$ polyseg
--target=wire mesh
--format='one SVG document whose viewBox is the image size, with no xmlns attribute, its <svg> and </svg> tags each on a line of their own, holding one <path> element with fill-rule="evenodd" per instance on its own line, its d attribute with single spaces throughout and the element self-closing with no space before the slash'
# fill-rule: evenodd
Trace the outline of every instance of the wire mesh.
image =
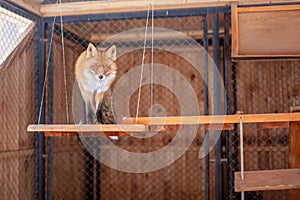
<svg viewBox="0 0 300 200">
<path fill-rule="evenodd" d="M 185 139 L 191 143 L 182 156 L 176 157 L 176 146 L 165 156 L 159 156 L 155 159 L 161 162 L 167 159 L 175 160 L 161 169 L 140 173 L 131 173 L 113 168 L 98 161 L 102 159 L 113 161 L 116 166 L 121 166 L 122 154 L 111 149 L 111 144 L 125 151 L 135 153 L 151 153 L 171 145 L 179 130 L 183 130 L 186 135 L 190 134 L 195 127 L 177 126 L 153 128 L 162 128 L 158 133 L 149 138 L 137 138 L 130 136 L 119 137 L 116 141 L 109 138 L 110 143 L 98 137 L 78 136 L 46 138 L 45 165 L 45 196 L 49 199 L 194 199 L 215 198 L 214 164 L 209 164 L 208 173 L 204 159 L 199 159 L 199 150 L 204 138 L 205 127 L 196 127 L 197 131 L 194 140 Z M 36 52 L 35 21 L 24 12 L 1 4 L 0 30 L 1 35 L 0 98 L 1 107 L 0 114 L 0 160 L 1 188 L 0 192 L 2 199 L 35 199 L 37 194 L 36 145 L 34 136 L 25 132 L 27 125 L 35 122 L 35 75 Z M 123 20 L 95 18 L 82 20 L 78 17 L 70 18 L 63 24 L 64 54 L 62 43 L 62 29 L 59 16 L 54 24 L 47 22 L 47 48 L 53 38 L 53 46 L 47 54 L 50 58 L 48 64 L 46 103 L 46 122 L 58 124 L 79 122 L 73 111 L 84 109 L 81 96 L 75 83 L 74 68 L 76 59 L 91 41 L 99 48 L 107 48 L 115 43 L 119 55 L 117 63 L 118 67 L 116 82 L 112 87 L 113 92 L 121 85 L 116 85 L 125 76 L 131 73 L 133 68 L 141 66 L 143 57 L 144 31 L 146 24 L 145 15 Z M 152 61 L 151 40 L 151 18 L 148 23 L 148 34 L 144 57 L 145 69 L 142 81 L 139 116 L 160 115 L 188 115 L 205 113 L 205 87 L 204 78 L 180 52 L 185 52 L 189 59 L 194 53 L 195 44 L 181 35 L 187 35 L 199 44 L 208 47 L 208 55 L 213 55 L 211 31 L 212 23 L 212 15 L 205 16 L 186 15 L 173 17 L 164 16 L 154 18 L 154 27 L 163 29 L 156 31 L 153 56 L 153 62 L 160 64 L 159 68 L 154 68 L 154 81 L 163 80 L 171 84 L 170 88 L 160 84 L 151 85 L 147 82 L 152 73 L 149 67 Z M 230 99 L 229 110 L 233 114 L 239 111 L 246 113 L 270 113 L 289 112 L 289 106 L 299 106 L 300 102 L 299 60 L 283 60 L 281 61 L 258 61 L 233 63 L 229 73 L 226 88 Z M 244 144 L 245 170 L 288 169 L 289 133 L 288 128 L 272 128 L 257 124 L 244 126 Z M 227 158 L 229 165 L 223 189 L 223 195 L 230 199 L 240 199 L 240 194 L 234 192 L 233 172 L 240 170 L 238 134 L 235 130 L 226 135 L 232 134 L 232 141 L 225 143 L 230 145 L 226 153 L 222 150 L 222 158 Z M 128 116 L 136 116 L 138 91 L 140 70 L 127 80 L 124 89 L 114 97 L 116 101 L 128 100 Z M 181 100 L 173 92 L 178 87 L 185 81 L 196 94 L 199 113 L 195 111 L 195 104 L 186 105 L 187 112 L 183 113 L 181 102 L 189 100 L 189 96 L 184 94 Z M 287 199 L 287 191 L 245 192 L 245 199 Z M 229 43 L 229 36 L 225 38 L 221 22 L 219 30 L 221 73 L 227 70 L 226 46 L 223 42 Z M 140 170 L 144 165 L 128 159 L 127 167 Z M 75 117 L 67 122 L 66 105 L 66 98 L 69 106 L 68 114 Z M 167 66 L 175 71 L 166 74 L 162 66 Z M 117 121 L 121 122 L 125 115 L 117 116 Z M 56 1 L 47 0 L 42 3 L 56 3 Z M 210 162 L 215 159 L 214 154 L 210 154 Z M 176 74 L 181 74 L 179 79 L 174 78 Z M 219 15 L 219 20 L 223 21 L 223 15 Z M 171 29 L 180 33 L 174 35 Z M 64 70 L 63 54 L 66 60 Z M 128 92 L 125 88 L 135 88 Z M 222 138 L 223 148 L 226 139 Z M 186 88 L 180 94 L 188 92 Z M 77 2 L 67 0 L 62 2 Z M 213 83 L 208 83 L 209 89 Z M 155 167 L 154 161 L 150 166 Z M 211 187 L 205 191 L 207 185 Z"/>
<path fill-rule="evenodd" d="M 290 107 L 298 105 L 300 100 L 299 85 L 299 61 L 295 60 L 283 60 L 279 61 L 256 61 L 235 63 L 233 66 L 233 99 L 236 99 L 232 103 L 233 113 L 240 111 L 246 113 L 286 113 L 290 112 Z M 288 169 L 289 139 L 289 128 L 267 127 L 261 124 L 252 124 L 250 125 L 244 125 L 244 154 L 245 170 L 261 170 L 284 169 Z M 245 192 L 245 199 L 287 199 L 287 191 L 260 191 L 258 192 Z M 237 132 L 233 132 L 233 161 L 232 165 L 235 172 L 240 170 L 239 145 L 239 137 Z M 234 193 L 232 199 L 240 199 L 239 193 Z"/>
<path fill-rule="evenodd" d="M 29 123 L 34 123 L 35 117 L 35 37 L 35 20 L 24 12 L 14 7 L 0 3 L 0 35 L 1 39 L 0 52 L 1 56 L 0 61 L 0 94 L 0 153 L 0 191 L 1 199 L 34 199 L 36 196 L 36 174 L 35 139 L 34 135 L 26 133 L 26 128 Z"/>
<path fill-rule="evenodd" d="M 175 160 L 166 166 L 160 169 L 147 172 L 132 173 L 111 167 L 99 162 L 99 158 L 115 162 L 115 166 L 122 166 L 122 152 L 111 149 L 111 145 L 100 137 L 91 137 L 82 135 L 71 137 L 48 138 L 47 152 L 54 153 L 47 161 L 47 196 L 56 199 L 204 199 L 204 160 L 199 158 L 199 149 L 202 143 L 204 135 L 204 127 L 172 127 L 165 127 L 158 133 L 149 138 L 138 138 L 124 135 L 116 140 L 109 139 L 116 147 L 127 152 L 142 154 L 154 152 L 171 145 L 179 128 L 188 135 L 189 131 L 196 130 L 196 137 L 182 156 L 178 157 L 176 153 L 184 141 L 178 147 L 174 146 L 172 151 L 168 152 L 167 157 L 157 155 L 156 160 Z M 188 16 L 186 17 L 163 18 L 157 17 L 154 21 L 154 27 L 164 29 L 156 32 L 153 55 L 153 63 L 159 63 L 161 68 L 154 68 L 154 81 L 164 80 L 164 82 L 169 83 L 168 87 L 160 84 L 150 85 L 147 81 L 151 75 L 150 65 L 152 61 L 151 38 L 151 18 L 148 22 L 148 34 L 144 58 L 145 68 L 141 92 L 139 116 L 149 116 L 151 105 L 155 116 L 168 115 L 182 115 L 181 101 L 188 100 L 189 96 L 183 96 L 181 100 L 174 93 L 173 89 L 180 86 L 180 80 L 186 82 L 195 93 L 200 114 L 204 112 L 203 96 L 204 84 L 202 76 L 186 59 L 175 53 L 183 51 L 191 58 L 196 44 L 203 43 L 203 16 Z M 79 109 L 84 109 L 82 99 L 75 82 L 74 71 L 75 62 L 80 53 L 85 50 L 91 41 L 99 48 L 107 48 L 113 44 L 117 46 L 118 57 L 117 64 L 118 68 L 117 77 L 112 87 L 113 92 L 117 91 L 118 87 L 127 86 L 118 92 L 115 98 L 116 104 L 122 104 L 122 100 L 127 99 L 128 103 L 129 116 L 136 116 L 138 89 L 140 74 L 140 70 L 132 71 L 135 67 L 139 69 L 142 64 L 144 39 L 146 22 L 145 15 L 143 20 L 139 18 L 119 20 L 109 20 L 101 21 L 101 18 L 82 22 L 78 18 L 73 22 L 69 18 L 68 22 L 63 23 L 63 30 L 66 60 L 67 93 L 70 105 L 79 99 L 80 103 L 70 108 L 69 116 L 73 116 Z M 53 29 L 52 23 L 48 23 L 48 46 L 52 36 L 54 40 L 53 49 L 47 54 L 51 56 L 49 66 L 49 77 L 54 87 L 48 88 L 48 93 L 54 97 L 47 100 L 47 105 L 54 109 L 46 111 L 52 113 L 51 120 L 56 124 L 67 123 L 65 109 L 64 72 L 62 54 L 62 36 L 60 20 L 58 17 Z M 143 163 L 128 159 L 125 168 L 138 169 L 143 169 Z M 185 109 L 190 111 L 185 115 L 190 115 L 196 112 L 195 106 L 191 104 Z M 118 81 L 122 83 L 124 76 L 131 77 L 125 80 L 125 85 L 118 85 Z M 183 38 L 182 34 L 188 34 L 194 40 Z M 167 72 L 162 70 L 165 65 L 173 70 Z M 69 123 L 80 123 L 76 116 Z M 122 116 L 117 116 L 117 122 L 122 123 Z M 180 75 L 181 79 L 174 79 L 174 74 Z M 173 52 L 167 51 L 168 47 L 176 51 Z M 135 88 L 128 92 L 126 88 Z M 172 31 L 180 32 L 174 35 Z M 188 92 L 181 90 L 181 94 Z M 152 168 L 156 167 L 153 161 Z"/>
</svg>

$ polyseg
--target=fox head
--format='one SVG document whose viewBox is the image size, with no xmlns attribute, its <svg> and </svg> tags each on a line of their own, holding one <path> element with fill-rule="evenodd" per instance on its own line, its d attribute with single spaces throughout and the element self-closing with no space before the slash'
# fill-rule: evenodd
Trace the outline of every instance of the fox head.
<svg viewBox="0 0 300 200">
<path fill-rule="evenodd" d="M 97 47 L 90 43 L 85 51 L 81 54 L 77 60 L 75 70 L 76 77 L 79 82 L 83 87 L 81 88 L 86 88 L 92 90 L 97 90 L 97 92 L 105 92 L 111 85 L 115 79 L 117 72 L 117 67 L 116 62 L 117 58 L 116 53 L 116 46 L 114 45 L 107 49 L 98 49 Z"/>
<path fill-rule="evenodd" d="M 116 54 L 116 47 L 115 45 L 111 46 L 108 50 L 102 49 L 97 49 L 94 45 L 90 43 L 86 51 L 86 59 L 88 60 L 90 71 L 91 72 L 100 80 L 98 81 L 105 81 L 108 77 L 113 75 L 114 79 L 117 72 L 116 59 L 117 59 Z"/>
</svg>

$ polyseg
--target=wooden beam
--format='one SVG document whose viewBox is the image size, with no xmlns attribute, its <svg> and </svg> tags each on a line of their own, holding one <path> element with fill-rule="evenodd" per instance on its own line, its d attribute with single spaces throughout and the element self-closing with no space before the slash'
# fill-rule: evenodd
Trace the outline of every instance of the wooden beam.
<svg viewBox="0 0 300 200">
<path fill-rule="evenodd" d="M 241 173 L 239 172 L 235 172 L 235 191 L 237 192 L 248 191 L 255 191 L 274 190 L 278 190 L 295 189 L 300 188 L 300 169 L 282 169 L 280 170 L 272 170 L 252 171 L 248 171 L 244 172 L 244 176 L 245 174 L 243 181 L 241 178 Z"/>
<path fill-rule="evenodd" d="M 0 159 L 7 158 L 11 159 L 17 157 L 17 158 L 29 156 L 33 156 L 35 155 L 34 152 L 35 154 L 35 149 L 25 149 L 23 150 L 16 150 L 12 151 L 0 152 Z"/>
<path fill-rule="evenodd" d="M 105 132 L 70 132 L 62 132 L 54 131 L 56 132 L 51 131 L 47 131 L 43 134 L 47 137 L 72 137 L 76 136 L 87 137 L 91 137 L 108 136 L 116 136 L 120 137 L 124 136 L 128 136 L 130 134 L 128 134 L 125 132 L 118 132 L 120 131 L 112 132 L 113 131 Z M 137 135 L 140 135 L 141 132 L 138 132 Z M 130 135 L 132 135 L 133 134 L 131 131 Z"/>
<path fill-rule="evenodd" d="M 157 117 L 139 117 L 136 122 L 136 118 L 124 118 L 123 123 L 131 124 L 133 123 L 149 125 L 161 125 L 184 124 L 188 125 L 203 124 L 221 124 L 234 123 L 238 123 L 241 116 L 243 119 L 243 123 L 251 123 L 274 122 L 283 122 L 300 121 L 300 113 L 279 113 L 275 114 L 248 114 L 226 115 L 203 116 L 179 116 Z"/>
<path fill-rule="evenodd" d="M 119 42 L 138 41 L 143 41 L 144 39 L 144 33 L 130 33 L 124 34 L 119 36 L 114 39 L 114 37 L 113 39 L 114 34 L 104 34 L 92 33 L 91 36 L 90 41 L 94 42 L 95 43 L 99 43 L 108 39 L 111 38 L 110 41 L 113 42 Z M 193 38 L 194 39 L 202 39 L 203 37 L 203 31 L 195 30 L 185 31 L 181 31 L 182 35 L 175 34 L 175 33 L 171 31 L 165 30 L 166 31 L 156 32 L 154 34 L 155 40 L 170 40 L 174 39 L 178 40 L 182 39 L 186 39 L 185 37 L 186 35 Z M 152 35 L 148 35 L 146 39 L 150 40 Z"/>
<path fill-rule="evenodd" d="M 244 7 L 238 8 L 237 11 L 239 13 L 259 12 L 265 12 L 282 11 L 287 11 L 296 10 L 300 10 L 300 5 L 282 5 L 280 6 L 262 6 Z"/>
<path fill-rule="evenodd" d="M 8 1 L 25 9 L 26 10 L 27 10 L 37 15 L 41 16 L 40 7 L 40 2 L 42 1 L 36 0 L 8 0 Z"/>
<path fill-rule="evenodd" d="M 65 134 L 69 134 L 71 132 L 137 132 L 148 131 L 147 126 L 143 125 L 131 124 L 132 125 L 126 124 L 101 124 L 85 125 L 55 124 L 34 124 L 28 126 L 27 129 L 28 132 L 61 132 L 61 133 L 65 132 Z"/>
<path fill-rule="evenodd" d="M 132 1 L 128 0 L 124 1 L 111 1 L 107 0 L 105 1 L 91 1 L 68 3 L 63 3 L 61 7 L 55 4 L 49 4 L 41 5 L 41 10 L 42 16 L 46 17 L 59 16 L 60 14 L 60 8 L 63 16 L 73 16 L 91 14 L 113 13 L 126 12 L 130 12 L 145 11 L 147 10 L 148 0 L 136 0 Z M 210 7 L 223 6 L 230 5 L 231 0 L 215 0 L 211 3 L 207 3 L 207 0 L 171 0 L 173 1 L 165 0 L 155 1 L 155 10 L 174 9 L 185 9 L 189 8 Z"/>
<path fill-rule="evenodd" d="M 262 128 L 266 129 L 270 129 L 283 128 L 289 128 L 289 122 L 269 122 L 267 123 L 262 123 L 260 124 Z"/>
<path fill-rule="evenodd" d="M 238 31 L 239 33 L 238 24 L 238 17 L 237 4 L 235 3 L 236 4 L 232 4 L 231 8 L 231 12 L 232 28 L 232 54 L 233 56 L 237 56 L 239 51 L 239 37 Z"/>
</svg>

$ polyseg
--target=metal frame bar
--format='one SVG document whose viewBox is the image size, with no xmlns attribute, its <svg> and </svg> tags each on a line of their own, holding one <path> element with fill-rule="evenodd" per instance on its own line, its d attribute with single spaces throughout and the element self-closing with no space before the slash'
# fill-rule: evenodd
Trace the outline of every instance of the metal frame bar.
<svg viewBox="0 0 300 200">
<path fill-rule="evenodd" d="M 123 12 L 119 13 L 101 14 L 90 15 L 70 16 L 64 16 L 63 19 L 64 23 L 73 22 L 82 22 L 101 21 L 122 20 L 138 19 L 142 19 L 146 18 L 146 12 L 148 11 L 144 11 L 140 12 Z M 154 14 L 155 18 L 171 18 L 180 17 L 195 16 L 204 15 L 208 13 L 225 12 L 229 12 L 231 7 L 227 6 L 225 7 L 217 7 L 203 8 L 181 9 L 162 10 L 158 10 L 154 11 Z M 53 17 L 47 17 L 43 19 L 47 22 L 53 20 Z"/>
<path fill-rule="evenodd" d="M 49 48 L 48 57 L 49 55 L 48 71 L 47 78 L 48 82 L 47 88 L 48 86 L 47 93 L 48 100 L 47 103 L 48 103 L 47 108 L 47 118 L 48 124 L 52 124 L 53 122 L 53 78 L 54 74 L 53 73 L 54 67 L 53 58 L 54 60 L 53 51 L 54 48 L 53 45 Z M 53 200 L 53 155 L 54 157 L 53 150 L 53 138 L 51 137 L 47 137 L 47 188 L 47 199 L 51 200 L 52 198 Z M 52 34 L 52 24 L 48 23 L 47 25 L 48 33 L 48 41 L 50 41 L 50 39 L 53 35 Z"/>
<path fill-rule="evenodd" d="M 208 24 L 207 22 L 208 18 L 207 13 L 203 18 L 203 34 L 204 32 L 203 45 L 205 50 L 204 63 L 204 80 L 205 84 L 204 89 L 204 115 L 209 115 L 209 103 L 208 84 L 209 80 L 208 71 L 208 48 L 209 44 L 208 37 Z M 209 145 L 207 145 L 206 148 L 207 155 L 205 157 L 205 168 L 204 166 L 205 172 L 205 176 L 205 199 L 208 200 L 210 199 L 210 164 L 209 155 L 210 157 L 209 150 Z M 209 134 L 209 131 L 205 130 L 205 135 Z"/>
<path fill-rule="evenodd" d="M 36 50 L 37 48 L 37 57 L 38 59 L 36 65 L 36 104 L 35 108 L 36 112 L 36 119 L 38 119 L 39 115 L 40 105 L 42 109 L 41 118 L 41 123 L 45 123 L 45 100 L 42 106 L 41 103 L 42 95 L 43 91 L 43 87 L 45 76 L 45 47 L 46 49 L 45 42 L 45 26 L 44 22 L 40 19 L 37 26 L 37 35 L 38 39 L 37 44 Z M 37 163 L 37 199 L 39 200 L 43 200 L 45 197 L 45 191 L 44 193 L 45 185 L 45 163 L 44 159 L 45 145 L 45 138 L 43 132 L 38 132 L 36 133 Z"/>
<path fill-rule="evenodd" d="M 220 47 L 219 40 L 219 13 L 213 13 L 212 21 L 213 39 L 213 60 L 215 65 L 213 73 L 214 73 L 213 87 L 214 89 L 214 100 L 213 105 L 214 111 L 213 111 L 215 115 L 221 114 L 222 107 L 221 104 L 221 93 L 220 86 L 221 82 L 220 77 L 220 62 L 219 45 Z M 219 137 L 214 147 L 215 151 L 215 196 L 216 200 L 218 200 L 222 199 L 222 164 L 221 159 L 222 147 L 221 138 Z M 221 134 L 221 131 L 214 131 L 214 136 Z"/>
<path fill-rule="evenodd" d="M 224 13 L 224 41 L 223 45 L 224 63 L 224 76 L 226 99 L 226 114 L 231 114 L 230 99 L 230 90 L 231 92 L 230 83 L 230 33 L 229 35 L 230 27 L 231 23 L 229 14 L 228 13 Z M 226 156 L 227 160 L 226 165 L 226 195 L 228 200 L 232 199 L 233 185 L 230 184 L 233 183 L 232 162 L 232 131 L 225 131 L 226 135 Z"/>
</svg>

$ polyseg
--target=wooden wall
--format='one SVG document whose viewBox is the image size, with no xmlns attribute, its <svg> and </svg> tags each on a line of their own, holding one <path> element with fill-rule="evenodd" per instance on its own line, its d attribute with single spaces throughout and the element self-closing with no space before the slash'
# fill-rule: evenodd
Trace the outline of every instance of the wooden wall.
<svg viewBox="0 0 300 200">
<path fill-rule="evenodd" d="M 35 111 L 35 51 L 34 34 L 31 33 L 17 48 L 17 49 L 0 68 L 0 142 L 0 193 L 1 199 L 34 199 L 36 190 L 35 189 L 35 153 L 34 135 L 26 132 L 27 124 L 34 123 Z"/>
<path fill-rule="evenodd" d="M 300 71 L 299 68 L 300 62 L 296 60 L 285 60 L 280 61 L 257 61 L 241 62 L 237 64 L 237 75 L 236 79 L 237 97 L 237 110 L 242 111 L 245 113 L 279 113 L 289 112 L 290 105 L 291 106 L 299 105 L 300 101 L 299 80 Z M 250 168 L 259 169 L 287 168 L 288 142 L 288 129 L 284 129 L 280 128 L 276 129 L 272 128 L 266 129 L 259 124 L 254 124 L 252 125 L 247 125 L 245 131 L 246 145 L 249 145 L 249 155 L 247 159 L 252 160 L 249 165 Z M 261 160 L 253 161 L 254 156 Z M 257 152 L 254 153 L 255 148 Z"/>
</svg>

